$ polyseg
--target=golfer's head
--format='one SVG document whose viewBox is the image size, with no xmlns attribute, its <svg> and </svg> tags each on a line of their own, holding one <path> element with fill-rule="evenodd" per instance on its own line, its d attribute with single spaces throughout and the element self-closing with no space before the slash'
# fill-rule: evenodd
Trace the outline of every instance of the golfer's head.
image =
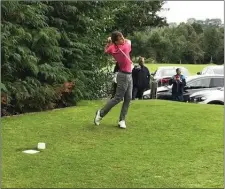
<svg viewBox="0 0 225 189">
<path fill-rule="evenodd" d="M 144 65 L 144 61 L 145 61 L 144 57 L 139 57 L 138 61 L 139 65 L 142 65 L 140 66 Z"/>
<path fill-rule="evenodd" d="M 113 33 L 112 31 L 111 38 L 112 42 L 117 45 L 119 45 L 124 44 L 125 40 L 124 37 L 122 33 L 118 31 L 114 31 Z"/>
<path fill-rule="evenodd" d="M 179 76 L 181 74 L 181 70 L 182 69 L 178 68 L 177 67 L 176 72 Z"/>
</svg>

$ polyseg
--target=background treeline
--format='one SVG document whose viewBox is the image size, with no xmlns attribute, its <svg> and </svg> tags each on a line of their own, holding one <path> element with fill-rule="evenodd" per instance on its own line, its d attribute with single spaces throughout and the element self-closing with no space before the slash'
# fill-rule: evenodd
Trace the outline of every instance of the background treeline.
<svg viewBox="0 0 225 189">
<path fill-rule="evenodd" d="M 40 2 L 32 1 L 2 1 L 1 5 L 1 69 L 2 73 L 1 78 L 1 108 L 2 116 L 6 115 L 17 114 L 34 111 L 38 111 L 74 105 L 81 99 L 96 99 L 103 96 L 109 74 L 103 69 L 112 63 L 103 52 L 104 46 L 106 39 L 112 31 L 117 29 L 122 31 L 126 36 L 138 31 L 144 31 L 149 27 L 163 26 L 167 24 L 164 19 L 157 16 L 156 13 L 162 8 L 163 2 L 156 1 L 152 2 L 134 2 L 110 1 L 106 2 L 102 1 L 97 2 L 79 1 L 44 1 Z"/>
<path fill-rule="evenodd" d="M 165 63 L 177 63 L 200 64 L 209 64 L 207 63 L 224 64 L 224 27 L 220 19 L 215 19 L 197 20 L 190 18 L 186 23 L 182 23 L 178 25 L 174 23 L 170 23 L 169 26 L 153 28 L 154 29 L 150 28 L 146 31 L 135 32 L 133 36 L 131 36 L 133 47 L 133 55 L 138 56 L 141 54 L 147 58 L 152 62 Z"/>
<path fill-rule="evenodd" d="M 106 68 L 111 66 L 113 62 L 108 56 L 103 53 L 104 46 L 107 38 L 113 30 L 119 30 L 131 39 L 133 48 L 132 57 L 144 56 L 152 62 L 165 63 L 206 63 L 213 62 L 217 64 L 222 64 L 224 55 L 223 36 L 223 27 L 220 19 L 208 19 L 204 21 L 189 19 L 187 23 L 183 23 L 177 26 L 175 23 L 167 24 L 165 19 L 157 16 L 157 12 L 161 10 L 164 3 L 163 1 L 131 1 L 127 2 L 119 1 L 82 1 L 38 1 L 3 1 L 1 4 L 1 72 L 1 108 L 2 116 L 51 109 L 61 107 L 73 106 L 81 99 L 89 100 L 103 97 L 107 92 L 111 84 L 109 79 L 110 75 Z"/>
</svg>

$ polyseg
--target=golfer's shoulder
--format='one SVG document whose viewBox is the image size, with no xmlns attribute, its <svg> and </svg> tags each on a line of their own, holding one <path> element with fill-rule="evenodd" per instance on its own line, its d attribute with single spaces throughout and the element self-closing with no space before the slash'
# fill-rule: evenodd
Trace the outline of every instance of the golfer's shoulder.
<svg viewBox="0 0 225 189">
<path fill-rule="evenodd" d="M 105 53 L 113 55 L 111 54 L 114 54 L 117 50 L 114 44 L 111 44 L 106 48 Z"/>
<path fill-rule="evenodd" d="M 125 41 L 124 45 L 131 46 L 131 40 L 127 39 L 125 39 Z"/>
</svg>

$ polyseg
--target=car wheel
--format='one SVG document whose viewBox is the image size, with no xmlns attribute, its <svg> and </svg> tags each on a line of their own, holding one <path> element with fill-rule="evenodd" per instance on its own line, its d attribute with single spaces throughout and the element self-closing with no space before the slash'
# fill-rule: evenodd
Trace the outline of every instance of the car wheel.
<svg viewBox="0 0 225 189">
<path fill-rule="evenodd" d="M 209 102 L 208 104 L 219 105 L 224 105 L 224 102 L 218 101 L 211 101 L 213 102 Z"/>
</svg>

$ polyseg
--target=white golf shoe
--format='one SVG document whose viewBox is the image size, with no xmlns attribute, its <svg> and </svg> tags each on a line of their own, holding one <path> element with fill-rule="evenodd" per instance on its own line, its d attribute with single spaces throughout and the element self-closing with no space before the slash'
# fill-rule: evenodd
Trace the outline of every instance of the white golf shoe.
<svg viewBox="0 0 225 189">
<path fill-rule="evenodd" d="M 118 126 L 123 129 L 126 129 L 126 125 L 124 120 L 123 120 L 119 122 Z"/>
<path fill-rule="evenodd" d="M 100 115 L 100 111 L 99 109 L 96 113 L 96 115 L 94 121 L 95 125 L 100 125 L 100 120 L 101 122 L 102 118 Z"/>
</svg>

